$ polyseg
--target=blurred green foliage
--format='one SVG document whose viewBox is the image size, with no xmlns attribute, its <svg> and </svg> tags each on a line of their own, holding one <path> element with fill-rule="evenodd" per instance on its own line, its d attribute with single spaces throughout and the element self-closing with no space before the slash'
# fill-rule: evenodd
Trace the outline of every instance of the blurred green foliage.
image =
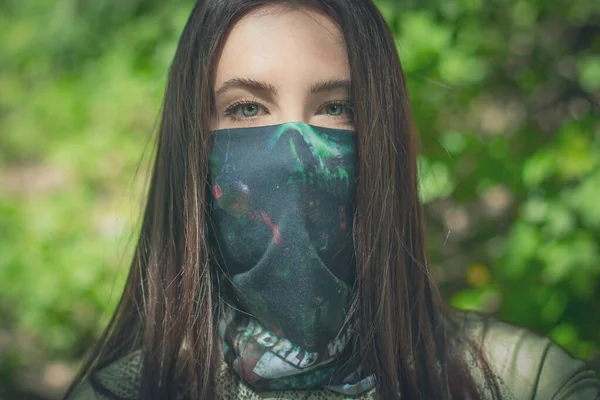
<svg viewBox="0 0 600 400">
<path fill-rule="evenodd" d="M 600 348 L 600 100 L 600 1 L 465 0 L 377 1 L 392 28 L 407 78 L 423 154 L 420 163 L 422 198 L 428 213 L 430 255 L 443 295 L 456 307 L 496 312 L 504 319 L 547 334 L 580 358 L 596 357 Z M 143 195 L 151 142 L 168 68 L 179 35 L 192 6 L 192 1 L 107 0 L 90 2 L 81 0 L 37 1 L 4 0 L 0 5 L 0 261 L 0 386 L 19 381 L 20 371 L 64 360 L 78 360 L 99 332 L 118 299 L 131 256 Z"/>
</svg>

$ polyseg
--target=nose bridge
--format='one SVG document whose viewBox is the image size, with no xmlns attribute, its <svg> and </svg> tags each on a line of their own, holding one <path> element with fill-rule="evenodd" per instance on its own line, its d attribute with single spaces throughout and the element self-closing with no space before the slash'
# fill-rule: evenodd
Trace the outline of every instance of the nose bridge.
<svg viewBox="0 0 600 400">
<path fill-rule="evenodd" d="M 279 111 L 276 117 L 277 123 L 298 122 L 302 122 L 308 124 L 310 121 L 310 114 L 307 109 L 308 100 L 307 101 L 305 92 L 300 84 L 296 85 L 289 83 L 288 89 L 281 93 L 279 100 Z"/>
</svg>

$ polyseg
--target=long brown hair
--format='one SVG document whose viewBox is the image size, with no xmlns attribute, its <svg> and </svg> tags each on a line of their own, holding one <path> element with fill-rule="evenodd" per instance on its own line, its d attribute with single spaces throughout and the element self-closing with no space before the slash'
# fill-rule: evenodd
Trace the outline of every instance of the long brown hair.
<svg viewBox="0 0 600 400">
<path fill-rule="evenodd" d="M 498 391 L 482 352 L 462 335 L 458 325 L 452 325 L 451 310 L 444 305 L 432 279 L 425 252 L 422 211 L 418 198 L 416 141 L 404 77 L 391 32 L 375 5 L 369 0 L 198 0 L 182 34 L 169 74 L 164 100 L 155 160 L 139 239 L 123 295 L 109 324 L 67 393 L 66 397 L 92 372 L 136 349 L 141 349 L 142 358 L 140 398 L 174 399 L 182 386 L 188 399 L 215 399 L 214 378 L 219 361 L 216 340 L 215 322 L 220 308 L 207 234 L 206 203 L 207 155 L 215 66 L 228 32 L 234 23 L 251 10 L 267 4 L 280 4 L 290 7 L 306 7 L 329 16 L 340 28 L 344 37 L 350 65 L 358 145 L 354 235 L 357 266 L 355 296 L 351 317 L 355 327 L 353 355 L 360 358 L 365 372 L 376 375 L 377 391 L 379 398 L 430 399 L 475 399 L 481 396 L 458 347 L 463 343 L 471 345 L 497 398 Z"/>
</svg>

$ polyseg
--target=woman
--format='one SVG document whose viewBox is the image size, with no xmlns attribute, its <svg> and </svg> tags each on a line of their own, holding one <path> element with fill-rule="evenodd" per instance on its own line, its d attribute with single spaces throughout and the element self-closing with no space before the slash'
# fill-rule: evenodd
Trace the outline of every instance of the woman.
<svg viewBox="0 0 600 400">
<path fill-rule="evenodd" d="M 594 374 L 547 339 L 515 327 L 475 315 L 450 311 L 440 300 L 428 268 L 423 237 L 422 213 L 417 194 L 415 139 L 404 79 L 391 34 L 375 6 L 368 0 L 200 0 L 184 29 L 170 72 L 165 97 L 156 158 L 141 233 L 124 294 L 109 325 L 66 397 L 70 399 L 228 399 L 297 398 L 464 399 L 468 398 L 593 399 L 600 394 L 600 385 Z"/>
</svg>

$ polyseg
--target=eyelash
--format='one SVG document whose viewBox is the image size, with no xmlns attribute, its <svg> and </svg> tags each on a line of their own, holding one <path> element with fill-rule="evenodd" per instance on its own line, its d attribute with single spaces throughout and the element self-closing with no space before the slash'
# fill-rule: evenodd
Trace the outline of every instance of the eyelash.
<svg viewBox="0 0 600 400">
<path fill-rule="evenodd" d="M 228 106 L 224 112 L 224 115 L 236 121 L 241 120 L 250 120 L 257 119 L 259 116 L 251 117 L 243 117 L 241 118 L 235 115 L 236 111 L 241 107 L 245 105 L 256 105 L 264 108 L 259 102 L 252 100 L 237 100 Z"/>
<path fill-rule="evenodd" d="M 237 110 L 241 107 L 245 105 L 255 105 L 264 109 L 267 109 L 258 102 L 259 101 L 253 100 L 237 100 L 228 106 L 224 112 L 225 116 L 230 118 L 235 121 L 243 120 L 248 121 L 260 118 L 258 116 L 250 117 L 239 117 L 235 115 Z M 339 106 L 346 107 L 352 117 L 353 117 L 354 111 L 351 103 L 342 101 L 333 101 L 325 104 L 319 109 L 322 109 L 331 105 L 335 105 Z M 344 119 L 344 116 L 329 116 L 332 118 Z"/>
</svg>

